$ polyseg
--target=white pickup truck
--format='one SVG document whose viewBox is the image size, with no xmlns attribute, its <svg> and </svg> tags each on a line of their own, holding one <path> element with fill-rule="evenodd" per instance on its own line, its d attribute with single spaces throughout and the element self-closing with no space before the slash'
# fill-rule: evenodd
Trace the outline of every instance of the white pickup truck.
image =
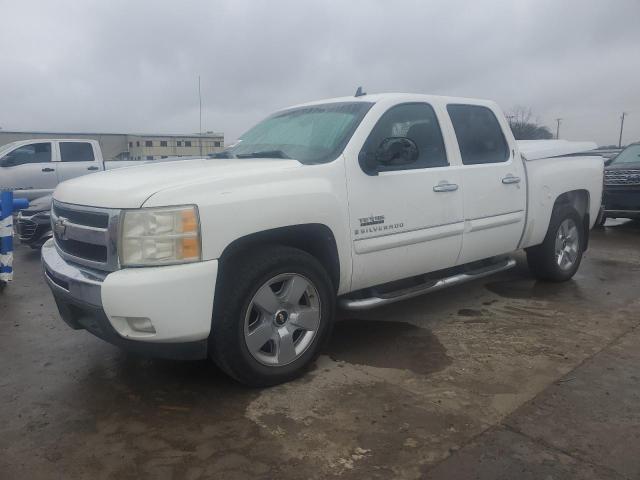
<svg viewBox="0 0 640 480">
<path fill-rule="evenodd" d="M 344 309 L 363 309 L 387 304 L 513 267 L 512 251 L 526 249 L 531 270 L 537 278 L 552 281 L 569 280 L 578 268 L 601 203 L 604 163 L 599 156 L 574 155 L 595 145 L 555 141 L 517 143 L 501 110 L 491 101 L 408 94 L 382 94 L 319 101 L 279 111 L 248 131 L 239 142 L 214 159 L 201 159 L 104 172 L 63 183 L 55 190 L 52 214 L 54 237 L 41 250 L 45 274 L 64 320 L 74 328 L 83 328 L 112 343 L 144 354 L 176 358 L 211 358 L 227 373 L 247 385 L 272 385 L 296 377 L 312 362 L 331 330 L 336 302 Z"/>
<path fill-rule="evenodd" d="M 99 143 L 93 140 L 63 139 L 34 139 L 14 142 L 0 146 L 0 188 L 13 190 L 16 197 L 26 198 L 31 200 L 51 194 L 59 183 L 66 180 L 96 172 L 135 165 L 139 165 L 141 161 L 104 161 Z"/>
</svg>

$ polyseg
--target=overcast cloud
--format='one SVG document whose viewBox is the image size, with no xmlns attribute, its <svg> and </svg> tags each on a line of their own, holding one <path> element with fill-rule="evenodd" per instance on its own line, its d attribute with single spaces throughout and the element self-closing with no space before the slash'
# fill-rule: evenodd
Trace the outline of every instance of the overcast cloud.
<svg viewBox="0 0 640 480">
<path fill-rule="evenodd" d="M 555 117 L 562 117 L 561 138 L 594 140 L 602 144 L 617 143 L 621 111 L 628 111 L 623 142 L 640 141 L 640 0 L 439 1 L 305 1 L 301 0 L 219 1 L 58 1 L 0 0 L 0 127 L 6 130 L 34 130 L 107 132 L 184 133 L 198 131 L 197 76 L 202 75 L 203 129 L 224 132 L 229 142 L 274 109 L 319 98 L 349 95 L 361 84 L 369 92 L 400 91 L 491 98 L 506 110 L 515 105 L 530 106 L 541 121 L 555 131 Z"/>
</svg>

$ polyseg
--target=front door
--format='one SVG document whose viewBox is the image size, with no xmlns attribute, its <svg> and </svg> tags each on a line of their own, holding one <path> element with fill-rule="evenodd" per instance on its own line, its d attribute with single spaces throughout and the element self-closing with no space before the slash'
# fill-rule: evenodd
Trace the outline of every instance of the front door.
<svg viewBox="0 0 640 480">
<path fill-rule="evenodd" d="M 503 129 L 510 128 L 506 125 L 501 126 L 494 112 L 488 106 L 455 104 L 446 106 L 457 138 L 462 164 L 461 171 L 464 194 L 465 229 L 462 250 L 458 263 L 462 264 L 511 252 L 517 249 L 524 228 L 526 208 L 526 179 L 522 160 L 514 157 L 515 145 L 509 145 L 509 141 L 513 142 L 513 136 L 504 134 Z"/>
<path fill-rule="evenodd" d="M 436 270 L 454 265 L 461 248 L 463 225 L 463 189 L 459 171 L 449 165 L 447 152 L 436 113 L 430 104 L 420 102 L 400 104 L 389 108 L 378 120 L 359 153 L 375 158 L 382 144 L 389 144 L 389 139 L 405 138 L 411 140 L 417 149 L 416 160 L 407 163 L 406 158 L 385 158 L 385 164 L 377 163 L 377 174 L 367 173 L 360 167 L 357 151 L 346 152 L 349 205 L 353 252 L 352 290 L 359 289 Z"/>
<path fill-rule="evenodd" d="M 17 198 L 27 198 L 31 200 L 51 193 L 58 183 L 56 170 L 57 162 L 52 162 L 52 142 L 40 142 L 20 146 L 8 153 L 0 159 L 0 187 L 13 189 Z"/>
</svg>

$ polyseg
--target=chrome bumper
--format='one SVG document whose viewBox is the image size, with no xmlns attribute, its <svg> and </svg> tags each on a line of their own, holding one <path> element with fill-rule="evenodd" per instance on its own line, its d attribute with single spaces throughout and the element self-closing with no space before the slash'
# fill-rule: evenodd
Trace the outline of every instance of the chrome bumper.
<svg viewBox="0 0 640 480">
<path fill-rule="evenodd" d="M 102 283 L 107 273 L 98 272 L 74 265 L 67 262 L 58 252 L 52 238 L 43 245 L 41 252 L 44 275 L 48 284 L 53 291 L 57 292 L 81 302 L 97 307 L 102 307 L 101 292 Z"/>
<path fill-rule="evenodd" d="M 124 338 L 115 329 L 104 311 L 101 298 L 102 285 L 107 273 L 98 272 L 68 263 L 59 255 L 53 240 L 48 240 L 42 248 L 42 261 L 45 278 L 52 292 L 62 319 L 73 329 L 85 329 L 94 335 L 112 344 L 129 351 L 149 357 L 188 360 L 207 358 L 208 342 L 207 338 L 197 341 L 156 343 Z"/>
</svg>

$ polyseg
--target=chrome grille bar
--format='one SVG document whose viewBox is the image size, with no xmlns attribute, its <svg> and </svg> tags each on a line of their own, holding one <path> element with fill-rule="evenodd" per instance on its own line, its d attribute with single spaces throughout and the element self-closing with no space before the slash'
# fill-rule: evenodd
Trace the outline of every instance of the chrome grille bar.
<svg viewBox="0 0 640 480">
<path fill-rule="evenodd" d="M 117 248 L 117 242 L 120 219 L 120 210 L 85 206 L 70 204 L 54 201 L 51 216 L 53 235 L 56 247 L 61 256 L 71 262 L 102 271 L 112 271 L 120 269 Z M 102 225 L 107 228 L 99 227 L 95 225 Z"/>
<path fill-rule="evenodd" d="M 640 185 L 640 170 L 606 170 L 605 173 L 605 185 Z"/>
</svg>

